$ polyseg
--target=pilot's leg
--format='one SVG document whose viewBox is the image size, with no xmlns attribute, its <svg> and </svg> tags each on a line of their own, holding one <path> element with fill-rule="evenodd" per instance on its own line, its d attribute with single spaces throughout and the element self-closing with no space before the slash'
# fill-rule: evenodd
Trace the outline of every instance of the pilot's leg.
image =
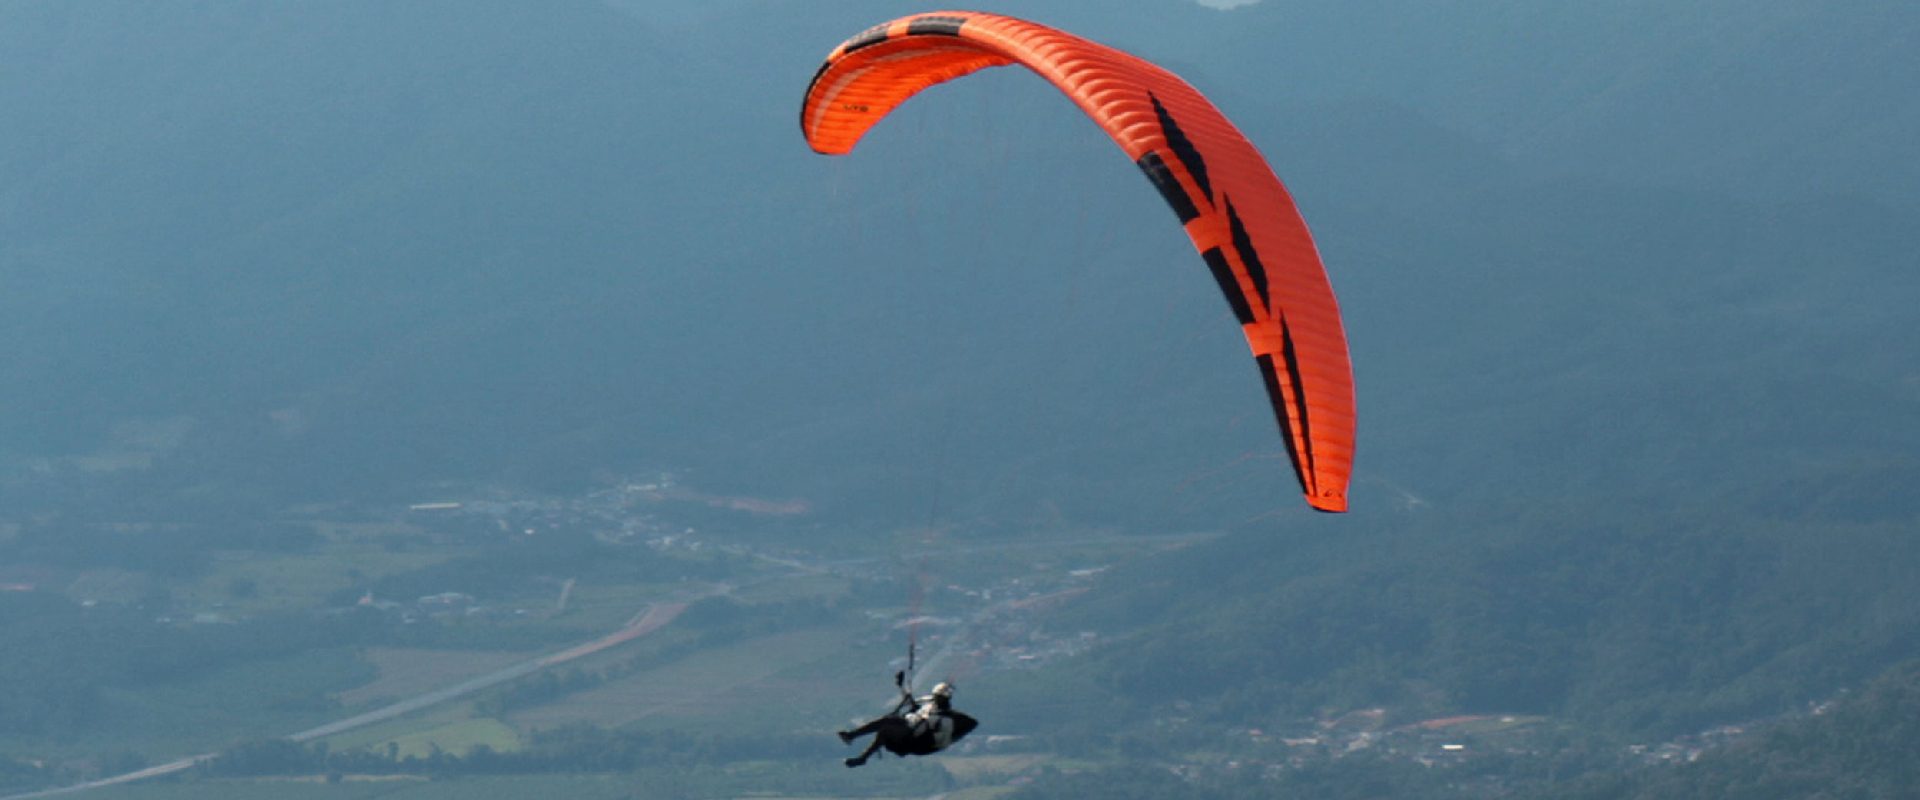
<svg viewBox="0 0 1920 800">
<path fill-rule="evenodd" d="M 858 737 L 874 733 L 882 727 L 890 717 L 882 716 L 851 730 L 838 731 L 837 735 L 844 743 L 849 744 Z"/>
<path fill-rule="evenodd" d="M 844 762 L 847 767 L 858 767 L 863 765 L 882 745 L 881 738 L 876 736 L 859 756 L 846 759 Z"/>
</svg>

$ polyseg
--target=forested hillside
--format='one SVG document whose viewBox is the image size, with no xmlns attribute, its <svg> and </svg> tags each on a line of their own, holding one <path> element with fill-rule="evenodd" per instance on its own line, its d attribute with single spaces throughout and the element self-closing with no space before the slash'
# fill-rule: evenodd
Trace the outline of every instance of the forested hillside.
<svg viewBox="0 0 1920 800">
<path fill-rule="evenodd" d="M 1896 666 L 1852 696 L 1820 706 L 1816 714 L 1769 729 L 1746 741 L 1720 752 L 1709 753 L 1692 763 L 1654 768 L 1623 776 L 1595 776 L 1541 797 L 1574 798 L 1714 798 L 1735 796 L 1759 800 L 1826 796 L 1876 799 L 1909 797 L 1920 776 L 1912 755 L 1920 744 L 1920 668 L 1910 662 Z"/>
<path fill-rule="evenodd" d="M 656 16 L 591 3 L 263 8 L 207 3 L 191 23 L 147 5 L 10 8 L 9 51 L 35 68 L 6 75 L 4 267 L 10 279 L 6 449 L 19 487 L 26 467 L 165 466 L 106 475 L 120 497 L 213 488 L 225 503 L 394 491 L 444 477 L 566 483 L 605 465 L 697 465 L 714 479 L 801 495 L 869 521 L 922 512 L 936 490 L 976 517 L 1055 507 L 1093 523 L 1218 526 L 1266 511 L 1285 476 L 1230 465 L 1267 449 L 1257 387 L 1207 282 L 1134 170 L 1042 83 L 1006 70 L 938 90 L 881 127 L 854 158 L 811 156 L 791 126 L 797 88 L 849 21 L 905 11 L 878 1 L 821 16 L 748 3 Z M 1265 149 L 1316 229 L 1349 320 L 1362 406 L 1361 492 L 1518 491 L 1525 476 L 1661 491 L 1734 462 L 1794 468 L 1799 459 L 1692 446 L 1738 433 L 1800 456 L 1838 440 L 1899 453 L 1914 427 L 1881 421 L 1915 396 L 1899 355 L 1908 351 L 1905 200 L 1862 190 L 1752 193 L 1708 180 L 1677 190 L 1636 168 L 1663 138 L 1613 160 L 1567 145 L 1553 168 L 1532 163 L 1507 132 L 1548 125 L 1619 77 L 1585 62 L 1533 58 L 1541 50 L 1606 52 L 1619 64 L 1668 64 L 1714 26 L 1712 14 L 1650 13 L 1660 26 L 1605 26 L 1523 5 L 1458 14 L 1260 4 L 1224 14 L 1171 2 L 1122 16 L 1054 2 L 1013 9 L 1168 60 L 1211 94 Z M 1731 159 L 1749 142 L 1790 137 L 1801 154 L 1888 176 L 1914 160 L 1830 140 L 1826 129 L 1868 130 L 1898 110 L 1839 92 L 1821 123 L 1734 126 L 1715 151 Z M 1771 68 L 1816 58 L 1805 48 L 1730 47 L 1718 57 Z M 1749 9 L 1745 25 L 1825 29 L 1784 6 Z M 1742 73 L 1715 63 L 1663 70 L 1672 84 Z M 1753 156 L 1740 169 L 1763 174 L 1780 159 Z M 949 165 L 937 175 L 902 168 L 931 159 Z M 1892 19 L 1861 46 L 1898 36 Z M 754 47 L 703 46 L 749 34 Z M 1880 69 L 1846 86 L 1900 78 Z"/>
<path fill-rule="evenodd" d="M 810 153 L 793 121 L 807 79 L 836 41 L 918 4 L 464 0 L 265 3 L 99 1 L 0 4 L 0 509 L 0 584 L 0 630 L 28 644 L 0 659 L 7 730 L 74 748 L 126 720 L 161 731 L 142 693 L 173 678 L 298 660 L 313 672 L 256 681 L 286 719 L 318 718 L 367 668 L 351 647 L 459 647 L 484 634 L 264 615 L 230 628 L 155 628 L 167 603 L 267 604 L 246 559 L 313 566 L 323 545 L 359 559 L 276 597 L 340 609 L 378 591 L 430 596 L 458 579 L 540 600 L 577 575 L 672 587 L 725 574 L 715 550 L 661 568 L 620 560 L 640 539 L 613 525 L 539 539 L 520 516 L 421 533 L 400 509 L 449 497 L 581 496 L 634 475 L 692 477 L 686 532 L 794 547 L 854 541 L 886 560 L 909 538 L 964 549 L 1097 535 L 1222 534 L 1140 562 L 1051 565 L 1086 571 L 1049 625 L 1100 643 L 1042 668 L 980 675 L 969 705 L 1001 731 L 1088 760 L 1034 784 L 1032 797 L 1123 783 L 1148 791 L 1232 730 L 1288 730 L 1378 707 L 1383 725 L 1504 714 L 1544 732 L 1503 767 L 1527 786 L 1606 769 L 1592 796 L 1664 796 L 1737 785 L 1790 796 L 1796 775 L 1858 771 L 1867 797 L 1901 774 L 1846 759 L 1898 748 L 1909 672 L 1686 771 L 1626 774 L 1623 747 L 1801 711 L 1920 655 L 1920 538 L 1920 272 L 1920 173 L 1916 7 L 1758 2 L 1261 2 L 1224 12 L 1173 0 L 1128 5 L 1028 0 L 996 9 L 1072 29 L 1175 68 L 1240 125 L 1296 196 L 1341 301 L 1358 385 L 1359 445 L 1350 516 L 1302 508 L 1233 318 L 1154 189 L 1072 105 L 1032 74 L 996 69 L 927 92 L 878 126 L 852 157 Z M 1426 773 L 1375 753 L 1288 773 L 1295 789 L 1350 783 L 1356 796 L 1416 792 Z M 516 647 L 549 647 L 602 629 L 514 629 Z M 724 507 L 767 499 L 794 510 L 741 524 Z M 261 734 L 219 710 L 204 739 Z M 1278 785 L 1193 778 L 1224 793 Z M 1445 772 L 1446 792 L 1488 788 Z"/>
</svg>

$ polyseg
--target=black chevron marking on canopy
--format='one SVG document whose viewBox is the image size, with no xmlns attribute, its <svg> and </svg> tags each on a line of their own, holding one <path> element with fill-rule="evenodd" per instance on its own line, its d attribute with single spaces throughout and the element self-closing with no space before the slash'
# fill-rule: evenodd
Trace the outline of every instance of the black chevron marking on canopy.
<svg viewBox="0 0 1920 800">
<path fill-rule="evenodd" d="M 1274 412 L 1286 443 L 1286 449 L 1303 494 L 1310 494 L 1310 489 L 1307 485 L 1307 472 L 1302 466 L 1301 455 L 1293 446 L 1294 439 L 1292 427 L 1288 413 L 1279 403 L 1284 396 L 1281 391 L 1275 363 L 1271 355 L 1262 354 L 1256 357 L 1257 362 L 1269 396 L 1275 403 Z"/>
<path fill-rule="evenodd" d="M 887 41 L 890 23 L 873 26 L 850 39 L 844 44 L 842 55 L 850 54 L 858 50 Z"/>
<path fill-rule="evenodd" d="M 1244 326 L 1253 322 L 1255 318 L 1251 308 L 1223 252 L 1217 246 L 1202 252 L 1202 256 L 1230 305 L 1239 323 Z"/>
<path fill-rule="evenodd" d="M 1249 234 L 1230 199 L 1226 198 L 1225 203 L 1229 220 L 1232 242 L 1259 296 L 1263 309 L 1270 313 L 1272 308 L 1268 276 Z"/>
<path fill-rule="evenodd" d="M 1175 213 L 1182 225 L 1199 216 L 1199 212 L 1193 200 L 1179 183 L 1177 178 L 1158 153 L 1150 151 L 1137 160 L 1136 164 L 1146 175 Z"/>
<path fill-rule="evenodd" d="M 1213 192 L 1204 158 L 1188 138 L 1178 123 L 1156 97 L 1150 91 L 1149 96 L 1169 148 L 1186 168 L 1209 203 L 1213 203 Z"/>
<path fill-rule="evenodd" d="M 937 15 L 916 18 L 909 22 L 907 32 L 908 36 L 927 35 L 959 36 L 962 27 L 966 21 L 966 17 Z"/>
<path fill-rule="evenodd" d="M 1303 378 L 1294 342 L 1289 327 L 1283 318 L 1280 322 L 1283 342 L 1282 354 L 1292 391 L 1292 397 L 1299 426 L 1303 452 L 1308 474 L 1312 474 L 1315 469 L 1315 461 L 1312 443 L 1311 430 Z"/>
</svg>

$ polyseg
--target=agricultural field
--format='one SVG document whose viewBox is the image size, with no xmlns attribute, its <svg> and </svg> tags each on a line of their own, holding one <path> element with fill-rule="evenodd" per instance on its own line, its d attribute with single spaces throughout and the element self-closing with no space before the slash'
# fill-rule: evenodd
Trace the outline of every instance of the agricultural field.
<svg viewBox="0 0 1920 800">
<path fill-rule="evenodd" d="M 267 554 L 245 551 L 225 551 L 214 554 L 212 568 L 198 581 L 175 589 L 174 601 L 187 609 L 220 609 L 228 617 L 288 608 L 312 608 L 325 606 L 332 595 L 374 579 L 421 569 L 450 560 L 457 554 L 446 550 L 407 552 L 391 552 L 375 545 L 355 542 L 330 544 L 319 553 Z"/>
<path fill-rule="evenodd" d="M 278 800 L 522 800 L 533 797 L 566 798 L 570 800 L 684 800 L 695 787 L 716 785 L 733 791 L 722 794 L 701 793 L 697 796 L 762 800 L 826 800 L 830 798 L 860 797 L 869 800 L 923 800 L 928 793 L 916 790 L 915 780 L 925 777 L 921 772 L 880 777 L 853 773 L 832 763 L 834 771 L 814 770 L 803 776 L 793 776 L 797 782 L 818 787 L 812 792 L 770 793 L 753 784 L 773 785 L 779 781 L 762 770 L 748 770 L 744 774 L 689 777 L 683 774 L 516 776 L 439 779 L 345 776 L 331 784 L 321 776 L 287 779 L 210 779 L 107 788 L 79 795 L 87 800 L 257 800 L 266 796 Z M 992 800 L 1007 793 L 1002 787 L 975 787 L 946 795 L 957 800 Z"/>
<path fill-rule="evenodd" d="M 291 747 L 319 746 L 344 758 L 385 758 L 398 769 L 360 761 L 374 775 L 268 779 L 275 773 L 201 767 L 136 784 L 96 788 L 79 797 L 263 796 L 286 797 L 434 797 L 533 785 L 572 797 L 646 797 L 627 778 L 542 778 L 542 774 L 598 745 L 541 740 L 552 734 L 612 737 L 651 755 L 635 763 L 598 761 L 579 772 L 651 772 L 645 786 L 737 787 L 742 796 L 780 787 L 795 796 L 887 796 L 888 777 L 849 783 L 832 730 L 871 717 L 893 704 L 892 672 L 904 666 L 907 640 L 918 637 L 921 668 L 963 681 L 985 698 L 991 683 L 974 677 L 1050 652 L 1028 619 L 1081 587 L 1100 566 L 1186 541 L 1088 535 L 1046 542 L 1012 539 L 953 542 L 921 536 L 901 538 L 889 552 L 758 553 L 742 542 L 715 545 L 681 535 L 651 542 L 607 540 L 590 525 L 569 526 L 566 513 L 587 513 L 563 502 L 540 515 L 539 534 L 516 536 L 442 515 L 425 523 L 287 523 L 313 532 L 301 548 L 267 552 L 215 548 L 186 580 L 107 566 L 86 571 L 72 584 L 115 613 L 184 663 L 214 662 L 157 682 L 100 685 L 98 734 L 64 749 L 37 743 L 27 756 L 54 759 L 67 784 L 206 753 L 241 753 L 305 731 Z M 1005 781 L 1040 768 L 1043 758 L 969 753 L 952 759 L 892 763 L 885 772 L 991 799 Z M 479 783 L 475 765 L 443 761 L 488 753 L 520 758 L 517 777 Z M 163 586 L 169 607 L 144 612 L 140 604 Z M 672 766 L 687 758 L 701 765 L 696 775 Z"/>
<path fill-rule="evenodd" d="M 613 776 L 565 776 L 454 780 L 431 780 L 410 776 L 394 777 L 346 776 L 329 784 L 322 775 L 298 778 L 185 780 L 104 788 L 77 795 L 88 800 L 253 800 L 264 797 L 285 800 L 481 800 L 534 797 L 562 797 L 581 800 L 617 800 L 633 796 L 634 780 Z"/>
<path fill-rule="evenodd" d="M 426 758 L 437 752 L 464 756 L 483 746 L 495 752 L 511 752 L 519 748 L 521 738 L 512 727 L 498 720 L 481 718 L 452 721 L 440 726 L 405 734 L 367 745 L 377 750 L 390 747 L 398 758 Z"/>
<path fill-rule="evenodd" d="M 784 728 L 822 722 L 811 714 L 823 704 L 846 701 L 879 694 L 873 687 L 854 680 L 835 682 L 811 668 L 843 659 L 855 632 L 844 628 L 825 628 L 778 634 L 699 651 L 674 662 L 626 676 L 600 687 L 510 716 L 516 726 L 532 731 L 583 723 L 616 726 L 651 720 L 650 726 L 677 729 L 712 726 L 735 727 L 742 718 Z"/>
</svg>

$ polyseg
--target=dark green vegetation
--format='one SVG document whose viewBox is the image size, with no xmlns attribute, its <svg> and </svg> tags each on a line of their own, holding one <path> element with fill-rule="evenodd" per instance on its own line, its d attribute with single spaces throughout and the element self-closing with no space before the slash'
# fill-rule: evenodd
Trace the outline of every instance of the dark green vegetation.
<svg viewBox="0 0 1920 800">
<path fill-rule="evenodd" d="M 266 710 L 295 719 L 319 720 L 332 709 L 324 694 L 370 677 L 349 658 L 328 659 L 329 649 L 384 638 L 379 623 L 344 618 L 320 623 L 309 614 L 291 614 L 230 625 L 173 626 L 156 624 L 153 614 L 140 607 L 83 608 L 63 596 L 0 596 L 0 629 L 9 645 L 0 655 L 0 710 L 8 721 L 6 736 L 12 746 L 49 740 L 73 747 L 134 737 L 177 736 L 187 741 L 208 742 L 177 714 L 186 710 L 196 724 L 253 726 L 245 721 L 250 714 Z M 195 696 L 200 705 L 157 718 L 147 706 L 168 707 L 168 690 Z M 255 690 L 216 697 L 205 694 L 239 678 Z M 205 684 L 198 693 L 188 689 L 195 683 Z"/>
<path fill-rule="evenodd" d="M 1129 648 L 1106 650 L 1088 674 L 1103 676 L 1119 697 L 1151 704 L 1208 698 L 1219 718 L 1258 726 L 1323 708 L 1386 704 L 1408 715 L 1442 716 L 1463 710 L 1536 713 L 1576 718 L 1618 735 L 1666 737 L 1795 708 L 1871 677 L 1892 660 L 1920 657 L 1920 606 L 1910 599 L 1906 566 L 1920 559 L 1920 545 L 1907 526 L 1790 523 L 1727 512 L 1629 504 L 1577 520 L 1514 505 L 1504 519 L 1430 512 L 1379 530 L 1356 526 L 1346 542 L 1301 537 L 1247 537 L 1235 549 L 1211 548 L 1124 570 L 1111 579 L 1129 586 L 1084 604 L 1078 624 L 1130 630 Z M 1441 533 L 1474 529 L 1472 542 L 1448 541 Z M 1212 577 L 1198 588 L 1182 578 L 1195 573 Z"/>
<path fill-rule="evenodd" d="M 1210 94 L 1267 152 L 1314 227 L 1348 317 L 1363 421 L 1353 516 L 1330 519 L 1298 508 L 1236 332 L 1158 197 L 1059 96 L 1010 71 L 929 92 L 844 161 L 807 154 L 792 120 L 804 80 L 833 42 L 910 4 L 549 2 L 99 3 L 0 6 L 0 569 L 0 628 L 0 781 L 34 785 L 233 744 L 332 719 L 381 657 L 558 647 L 605 632 L 679 584 L 761 575 L 732 555 L 637 558 L 583 528 L 517 541 L 500 529 L 428 522 L 386 533 L 401 504 L 473 496 L 486 484 L 572 496 L 618 475 L 676 469 L 712 493 L 807 499 L 809 514 L 767 524 L 689 502 L 675 522 L 791 555 L 895 556 L 909 527 L 943 525 L 957 541 L 1198 530 L 1231 534 L 1151 562 L 1120 564 L 1046 624 L 1105 637 L 1088 655 L 1036 672 L 985 672 L 969 682 L 970 709 L 1050 757 L 1028 796 L 1314 793 L 1435 797 L 1572 781 L 1592 796 L 1795 795 L 1804 778 L 1868 793 L 1908 778 L 1897 762 L 1843 759 L 1900 748 L 1903 670 L 1840 706 L 1672 772 L 1639 773 L 1627 747 L 1798 712 L 1918 655 L 1920 371 L 1916 61 L 1920 15 L 1909 7 L 1714 0 L 1593 4 L 1270 2 L 1222 14 L 1171 0 L 1129 6 L 1034 0 L 1005 7 L 1165 61 Z M 687 688 L 715 675 L 804 698 L 818 674 L 753 674 L 741 652 L 816 653 L 869 608 L 900 612 L 899 587 L 768 585 L 760 608 L 705 605 L 638 651 L 477 697 L 492 717 L 619 709 L 649 682 Z M 1373 706 L 1391 727 L 1455 713 L 1547 715 L 1512 751 L 1429 769 L 1381 747 L 1292 766 L 1290 746 L 1227 740 L 1244 727 L 1292 734 Z M 796 710 L 764 741 L 668 736 L 713 718 L 596 716 L 607 742 L 644 734 L 679 763 L 643 785 L 825 793 L 835 750 L 790 760 L 763 751 L 812 725 Z M 580 606 L 548 620 L 420 625 L 322 608 L 456 591 L 544 610 L 577 577 Z M 543 776 L 579 796 L 634 794 L 635 781 Z M 876 674 L 891 645 L 864 639 L 841 656 Z M 342 798 L 373 790 L 351 783 L 273 790 Z M 820 700 L 833 722 L 864 705 Z"/>
<path fill-rule="evenodd" d="M 1920 765 L 1912 756 L 1920 747 L 1920 663 L 1908 662 L 1891 670 L 1865 687 L 1863 691 L 1824 708 L 1820 715 L 1785 723 L 1726 749 L 1706 754 L 1696 762 L 1620 775 L 1592 776 L 1545 796 L 1581 800 L 1585 798 L 1632 798 L 1636 800 L 1737 797 L 1765 800 L 1776 798 L 1853 798 L 1875 800 L 1909 797 L 1920 782 Z"/>
</svg>

